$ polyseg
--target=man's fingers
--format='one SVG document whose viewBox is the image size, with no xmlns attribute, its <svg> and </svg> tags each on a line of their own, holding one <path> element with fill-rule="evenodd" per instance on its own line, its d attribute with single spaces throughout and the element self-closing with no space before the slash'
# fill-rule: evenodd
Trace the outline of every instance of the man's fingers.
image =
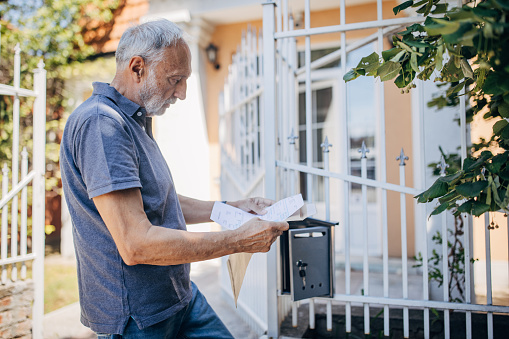
<svg viewBox="0 0 509 339">
<path fill-rule="evenodd" d="M 273 200 L 264 198 L 257 197 L 252 199 L 252 204 L 251 208 L 256 214 L 263 215 L 267 213 L 266 209 L 265 208 L 270 206 L 274 204 L 275 203 Z"/>
<path fill-rule="evenodd" d="M 288 222 L 283 221 L 281 222 L 276 222 L 277 225 L 276 225 L 281 232 L 285 231 L 289 229 L 289 225 Z"/>
<path fill-rule="evenodd" d="M 268 207 L 274 204 L 276 202 L 270 199 L 258 197 L 256 198 L 254 198 L 256 204 L 261 206 L 264 207 Z"/>
</svg>

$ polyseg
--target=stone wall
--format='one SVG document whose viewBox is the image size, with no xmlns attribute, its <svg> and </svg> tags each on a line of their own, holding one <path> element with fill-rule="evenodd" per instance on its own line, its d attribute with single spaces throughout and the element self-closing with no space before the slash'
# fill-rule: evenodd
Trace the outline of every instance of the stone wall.
<svg viewBox="0 0 509 339">
<path fill-rule="evenodd" d="M 31 313 L 32 315 L 32 305 L 34 297 L 33 283 L 30 279 L 26 281 L 9 282 L 5 285 L 0 285 L 0 338 L 16 338 L 27 339 L 31 338 L 32 326 Z"/>
</svg>

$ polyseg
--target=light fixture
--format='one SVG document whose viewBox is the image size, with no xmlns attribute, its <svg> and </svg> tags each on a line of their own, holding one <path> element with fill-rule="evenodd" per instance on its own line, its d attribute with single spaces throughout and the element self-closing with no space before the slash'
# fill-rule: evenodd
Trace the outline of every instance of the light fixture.
<svg viewBox="0 0 509 339">
<path fill-rule="evenodd" d="M 212 43 L 211 42 L 205 50 L 207 55 L 207 58 L 210 63 L 211 63 L 216 70 L 220 68 L 220 66 L 217 62 L 217 57 L 218 47 L 216 46 Z"/>
</svg>

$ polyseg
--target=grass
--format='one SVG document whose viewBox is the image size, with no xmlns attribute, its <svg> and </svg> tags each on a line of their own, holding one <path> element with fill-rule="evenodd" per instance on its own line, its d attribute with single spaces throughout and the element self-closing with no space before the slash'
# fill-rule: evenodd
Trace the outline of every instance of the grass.
<svg viewBox="0 0 509 339">
<path fill-rule="evenodd" d="M 65 260 L 55 256 L 50 256 L 45 259 L 45 293 L 44 312 L 48 313 L 78 301 L 78 286 L 76 268 L 74 260 Z"/>
<path fill-rule="evenodd" d="M 75 259 L 65 259 L 57 255 L 53 254 L 45 257 L 44 295 L 45 293 L 44 310 L 45 314 L 53 311 L 78 301 L 78 286 Z M 26 261 L 27 271 L 27 279 L 32 279 L 32 261 Z M 7 276 L 11 278 L 12 265 L 7 266 Z M 18 279 L 20 278 L 21 267 L 21 263 L 17 263 Z"/>
</svg>

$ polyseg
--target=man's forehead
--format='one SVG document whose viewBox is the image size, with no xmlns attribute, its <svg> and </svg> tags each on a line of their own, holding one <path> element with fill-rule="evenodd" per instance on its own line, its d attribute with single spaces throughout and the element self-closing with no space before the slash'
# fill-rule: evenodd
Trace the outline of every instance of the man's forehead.
<svg viewBox="0 0 509 339">
<path fill-rule="evenodd" d="M 190 50 L 186 42 L 178 42 L 177 45 L 166 48 L 163 57 L 162 63 L 165 67 L 167 71 L 174 73 L 179 73 L 179 75 L 184 75 L 189 76 L 191 72 L 191 55 Z"/>
</svg>

